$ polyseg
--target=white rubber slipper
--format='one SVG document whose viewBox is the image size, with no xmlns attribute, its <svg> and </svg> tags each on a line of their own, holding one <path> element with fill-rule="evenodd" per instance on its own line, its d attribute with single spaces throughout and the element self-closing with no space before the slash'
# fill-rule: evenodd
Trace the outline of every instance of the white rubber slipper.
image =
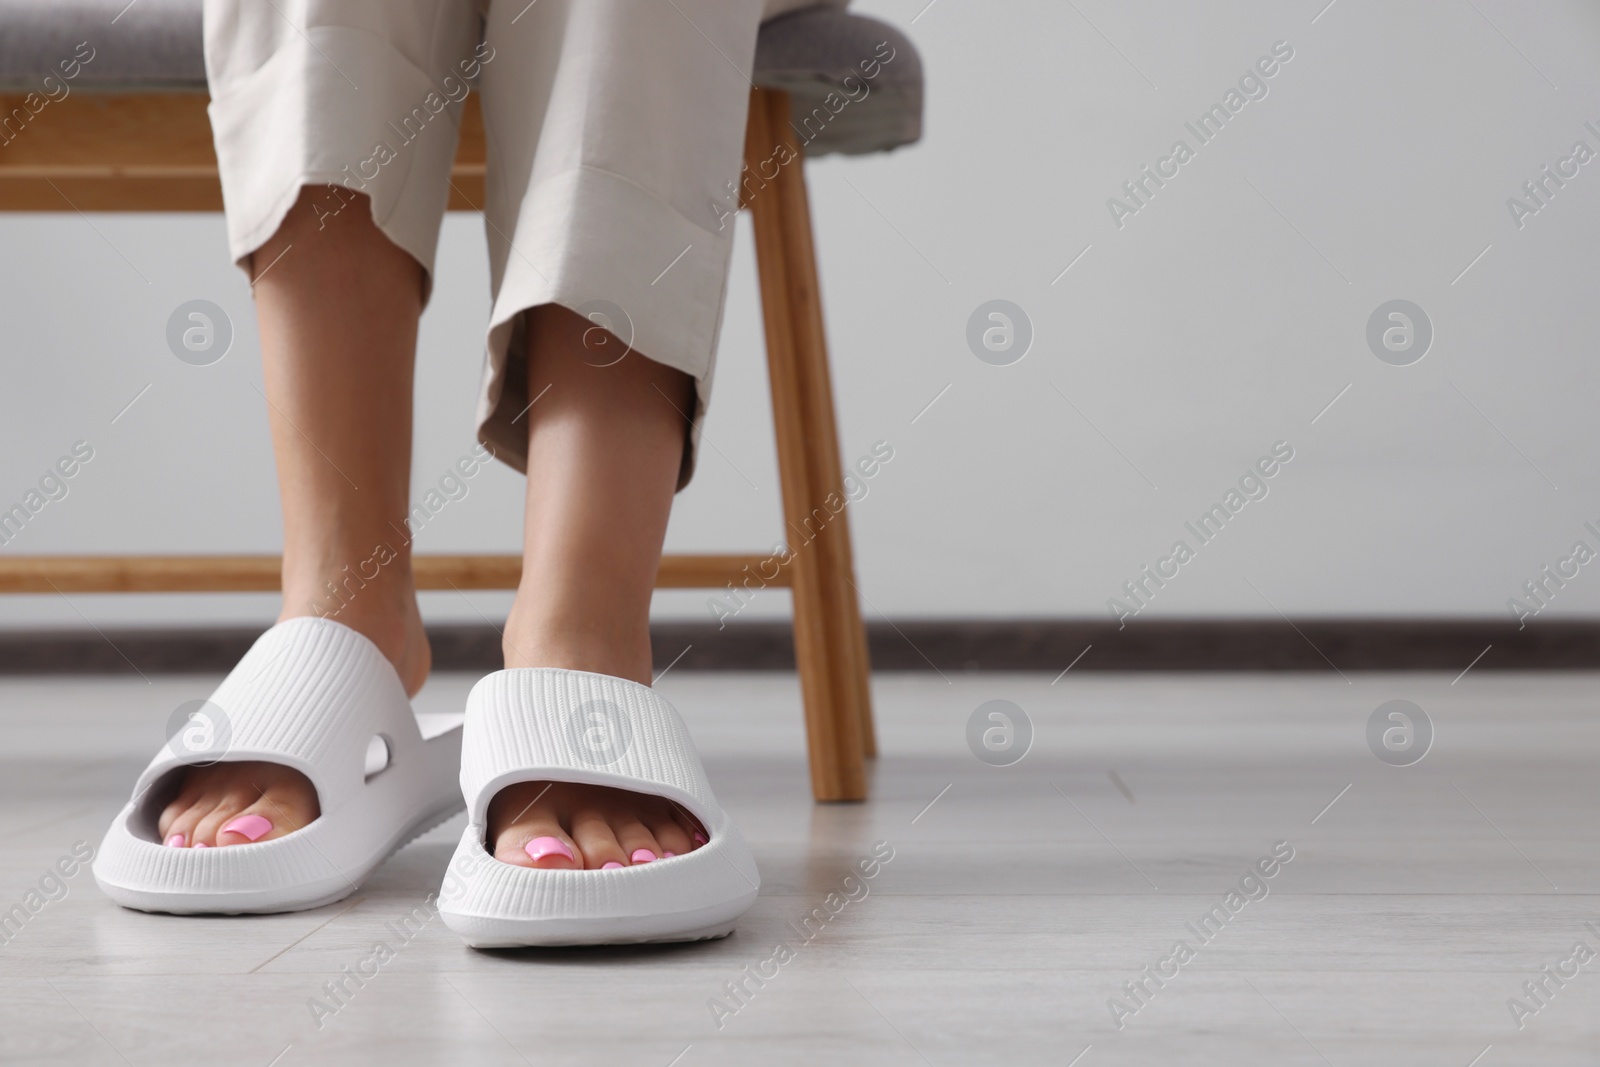
<svg viewBox="0 0 1600 1067">
<path fill-rule="evenodd" d="M 133 909 L 181 914 L 268 913 L 309 909 L 343 898 L 392 853 L 462 808 L 457 779 L 463 716 L 414 714 L 394 666 L 366 637 L 331 619 L 304 617 L 282 622 L 265 632 L 183 729 L 178 729 L 141 775 L 132 799 L 112 822 L 94 864 L 95 881 L 111 900 Z M 317 790 L 320 817 L 298 831 L 267 841 L 210 848 L 169 847 L 156 838 L 159 814 L 175 794 L 184 766 L 256 759 L 289 766 L 304 773 Z"/>
<path fill-rule="evenodd" d="M 468 697 L 460 784 L 468 803 L 469 821 L 444 881 L 438 904 L 443 921 L 472 947 L 560 946 L 696 940 L 726 936 L 758 896 L 759 876 L 751 851 L 713 795 L 688 731 L 675 709 L 647 686 L 598 673 L 543 668 L 504 670 L 481 679 Z M 692 852 L 643 864 L 607 870 L 534 869 L 497 861 L 486 847 L 487 812 L 491 799 L 504 787 L 529 780 L 596 784 L 664 797 L 683 807 L 705 827 L 709 841 Z"/>
</svg>

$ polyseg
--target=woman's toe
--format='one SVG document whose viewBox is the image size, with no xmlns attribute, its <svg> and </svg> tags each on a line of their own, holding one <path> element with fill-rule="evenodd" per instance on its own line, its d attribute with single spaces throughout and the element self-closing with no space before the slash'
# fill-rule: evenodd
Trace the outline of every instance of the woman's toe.
<svg viewBox="0 0 1600 1067">
<path fill-rule="evenodd" d="M 208 847 L 218 846 L 227 843 L 240 843 L 243 839 L 232 836 L 226 842 L 220 839 L 222 829 L 237 817 L 245 813 L 253 801 L 252 797 L 235 793 L 208 798 L 200 806 L 205 809 L 188 838 L 189 847 L 195 847 L 202 844 Z"/>
<path fill-rule="evenodd" d="M 672 820 L 685 834 L 689 840 L 691 849 L 699 847 L 707 842 L 707 838 L 699 821 L 680 805 L 676 803 L 670 803 L 670 809 Z"/>
<path fill-rule="evenodd" d="M 662 857 L 664 849 L 645 825 L 631 814 L 612 813 L 611 827 L 629 866 L 651 862 Z"/>
<path fill-rule="evenodd" d="M 675 820 L 666 817 L 651 826 L 651 832 L 663 850 L 662 855 L 664 859 L 668 854 L 681 855 L 692 850 L 693 846 L 690 836 Z"/>
<path fill-rule="evenodd" d="M 220 845 L 232 845 L 262 841 L 282 836 L 290 830 L 277 824 L 271 815 L 276 814 L 282 820 L 283 814 L 280 806 L 270 804 L 264 798 L 221 823 L 216 833 L 215 844 Z"/>
<path fill-rule="evenodd" d="M 254 842 L 276 839 L 303 828 L 315 820 L 320 814 L 314 791 L 308 783 L 284 782 L 270 787 L 254 802 L 221 825 L 219 844 L 236 844 L 246 840 Z"/>
<path fill-rule="evenodd" d="M 569 835 L 553 820 L 540 819 L 514 825 L 501 831 L 496 840 L 494 854 L 496 859 L 509 864 L 546 869 L 575 869 L 584 866 L 583 853 Z"/>
<path fill-rule="evenodd" d="M 206 811 L 186 801 L 182 804 L 169 805 L 158 821 L 159 839 L 164 844 L 171 847 L 188 847 L 193 844 L 195 828 Z"/>
<path fill-rule="evenodd" d="M 602 812 L 597 809 L 589 809 L 574 813 L 572 831 L 585 859 L 584 866 L 590 869 L 613 869 L 617 866 L 627 866 L 627 855 Z"/>
</svg>

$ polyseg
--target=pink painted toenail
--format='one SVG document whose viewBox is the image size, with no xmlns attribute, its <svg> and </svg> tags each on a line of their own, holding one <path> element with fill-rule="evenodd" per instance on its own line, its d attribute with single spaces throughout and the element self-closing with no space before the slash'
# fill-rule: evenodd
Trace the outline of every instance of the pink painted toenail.
<svg viewBox="0 0 1600 1067">
<path fill-rule="evenodd" d="M 223 827 L 221 832 L 231 832 L 239 834 L 252 842 L 259 839 L 273 829 L 273 825 L 270 820 L 258 814 L 250 813 L 238 817 L 231 821 Z"/>
<path fill-rule="evenodd" d="M 609 861 L 602 865 L 602 870 L 619 869 L 623 868 L 623 864 L 615 861 Z"/>
<path fill-rule="evenodd" d="M 196 849 L 201 849 L 209 847 L 206 843 L 200 842 L 192 846 Z"/>
<path fill-rule="evenodd" d="M 694 844 L 698 846 L 706 844 L 708 840 L 705 835 L 697 831 L 693 835 Z"/>
<path fill-rule="evenodd" d="M 180 848 L 186 847 L 186 839 L 184 835 L 180 833 L 174 833 L 165 840 L 165 846 Z"/>
<path fill-rule="evenodd" d="M 640 864 L 652 862 L 657 858 L 655 854 L 649 850 L 641 848 L 634 851 L 630 857 L 630 861 L 634 864 Z"/>
<path fill-rule="evenodd" d="M 561 840 L 551 836 L 541 836 L 531 840 L 523 846 L 525 852 L 536 862 L 549 855 L 560 855 L 570 860 L 576 859 L 570 848 Z"/>
</svg>

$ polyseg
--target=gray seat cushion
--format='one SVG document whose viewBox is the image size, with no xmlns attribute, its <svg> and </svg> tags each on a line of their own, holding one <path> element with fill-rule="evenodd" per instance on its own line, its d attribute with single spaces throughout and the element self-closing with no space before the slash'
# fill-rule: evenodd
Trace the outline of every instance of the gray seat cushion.
<svg viewBox="0 0 1600 1067">
<path fill-rule="evenodd" d="M 809 157 L 832 153 L 857 154 L 886 151 L 919 140 L 921 132 L 924 84 L 920 57 L 910 39 L 893 25 L 831 7 L 817 7 L 782 16 L 764 24 L 759 36 L 752 80 L 759 86 L 788 90 L 792 97 L 792 123 Z"/>
<path fill-rule="evenodd" d="M 205 90 L 201 13 L 204 0 L 138 0 L 130 6 L 127 0 L 0 0 L 0 90 L 46 92 L 64 81 L 62 62 L 73 59 L 81 43 L 88 43 L 93 56 L 66 85 L 70 90 Z"/>
<path fill-rule="evenodd" d="M 793 124 L 811 156 L 833 153 L 856 154 L 888 150 L 918 140 L 921 128 L 923 81 L 920 58 L 909 38 L 890 24 L 830 7 L 816 7 L 781 16 L 765 23 L 759 37 L 753 80 L 760 86 L 785 89 L 793 95 Z M 64 90 L 118 91 L 205 90 L 200 0 L 59 0 L 0 0 L 0 91 L 37 91 L 58 96 Z"/>
</svg>

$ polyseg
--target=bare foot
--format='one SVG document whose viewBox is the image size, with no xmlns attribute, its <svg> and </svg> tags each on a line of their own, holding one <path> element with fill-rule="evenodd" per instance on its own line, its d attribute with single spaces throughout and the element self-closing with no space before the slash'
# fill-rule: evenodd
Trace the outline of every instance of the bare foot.
<svg viewBox="0 0 1600 1067">
<path fill-rule="evenodd" d="M 551 869 L 606 869 L 629 866 L 685 854 L 707 843 L 704 827 L 680 806 L 666 799 L 608 787 L 568 783 L 532 782 L 505 787 L 491 801 L 488 816 L 488 833 L 495 858 L 508 864 Z"/>
<path fill-rule="evenodd" d="M 158 824 L 162 842 L 175 847 L 207 847 L 238 844 L 281 837 L 312 822 L 319 813 L 316 792 L 307 778 L 298 771 L 277 764 L 255 761 L 218 763 L 186 770 L 178 796 L 164 809 Z"/>
</svg>

